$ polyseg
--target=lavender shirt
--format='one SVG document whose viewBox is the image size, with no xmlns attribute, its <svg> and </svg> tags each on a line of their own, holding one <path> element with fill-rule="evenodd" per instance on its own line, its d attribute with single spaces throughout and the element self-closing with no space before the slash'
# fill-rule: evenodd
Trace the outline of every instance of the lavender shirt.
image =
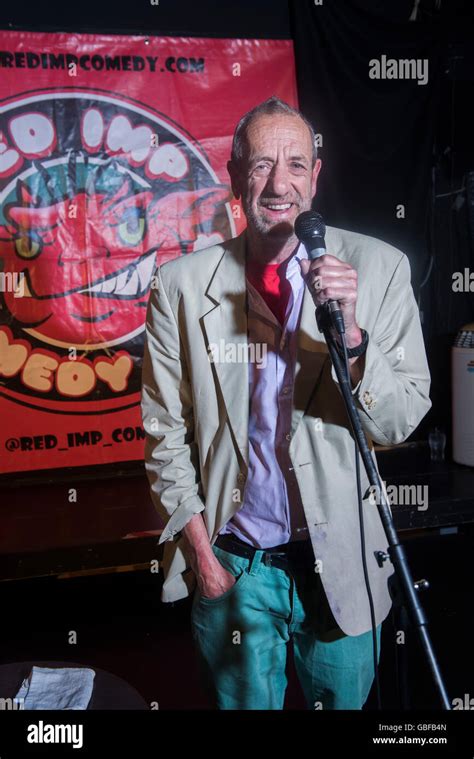
<svg viewBox="0 0 474 759">
<path fill-rule="evenodd" d="M 293 396 L 294 373 L 297 343 L 297 334 L 305 285 L 297 259 L 307 258 L 306 248 L 301 244 L 288 262 L 286 275 L 291 287 L 283 328 L 259 293 L 247 278 L 248 306 L 248 344 L 259 344 L 260 349 L 249 352 L 256 360 L 248 363 L 250 404 L 249 425 L 249 471 L 244 490 L 242 507 L 221 530 L 220 534 L 231 533 L 257 548 L 270 548 L 290 541 L 308 539 L 309 534 L 298 485 L 289 454 Z"/>
</svg>

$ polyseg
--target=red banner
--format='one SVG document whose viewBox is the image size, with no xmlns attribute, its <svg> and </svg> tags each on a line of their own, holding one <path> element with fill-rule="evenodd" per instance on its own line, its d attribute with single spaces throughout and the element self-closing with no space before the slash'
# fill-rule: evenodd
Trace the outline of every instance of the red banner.
<svg viewBox="0 0 474 759">
<path fill-rule="evenodd" d="M 145 312 L 156 264 L 237 235 L 246 224 L 239 204 L 232 198 L 226 166 L 236 123 L 247 110 L 273 94 L 296 106 L 297 100 L 292 42 L 277 40 L 229 40 L 0 32 L 0 472 L 13 472 L 143 459 L 144 437 L 139 407 Z"/>
</svg>

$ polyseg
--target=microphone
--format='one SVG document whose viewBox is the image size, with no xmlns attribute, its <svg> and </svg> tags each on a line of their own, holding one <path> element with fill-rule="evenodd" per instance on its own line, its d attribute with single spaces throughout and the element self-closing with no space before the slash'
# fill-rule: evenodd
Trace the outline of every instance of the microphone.
<svg viewBox="0 0 474 759">
<path fill-rule="evenodd" d="M 326 253 L 325 237 L 326 227 L 324 220 L 320 214 L 312 210 L 303 212 L 296 218 L 294 227 L 295 233 L 298 238 L 305 246 L 310 260 L 314 260 L 320 257 Z M 331 317 L 332 323 L 339 335 L 345 334 L 345 327 L 343 318 L 338 301 L 334 300 L 328 300 L 326 304 Z"/>
</svg>

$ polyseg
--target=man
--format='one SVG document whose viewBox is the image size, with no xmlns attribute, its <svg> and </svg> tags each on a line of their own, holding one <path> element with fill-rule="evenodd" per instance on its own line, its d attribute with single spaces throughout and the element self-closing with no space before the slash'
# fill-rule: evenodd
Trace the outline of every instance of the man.
<svg viewBox="0 0 474 759">
<path fill-rule="evenodd" d="M 353 440 L 337 379 L 315 317 L 315 305 L 338 299 L 344 318 L 348 348 L 355 350 L 350 362 L 352 390 L 375 463 L 373 444 L 399 444 L 413 432 L 430 407 L 430 380 L 407 256 L 379 240 L 329 227 L 326 236 L 328 253 L 312 263 L 293 232 L 296 217 L 311 207 L 321 166 L 312 127 L 299 112 L 273 97 L 243 117 L 235 131 L 229 171 L 234 195 L 242 200 L 248 228 L 236 238 L 164 264 L 157 269 L 158 287 L 151 294 L 147 315 L 147 338 L 143 371 L 142 415 L 147 436 L 145 462 L 154 501 L 165 521 L 162 601 L 173 601 L 193 593 L 192 629 L 203 677 L 216 706 L 222 709 L 283 709 L 287 647 L 292 640 L 296 668 L 309 708 L 361 709 L 374 678 L 371 617 L 363 568 Z M 389 560 L 378 566 L 376 551 L 386 551 L 387 542 L 373 498 L 363 499 L 365 548 L 378 637 L 391 605 L 387 582 L 394 569 Z M 362 496 L 370 484 L 361 466 Z"/>
</svg>

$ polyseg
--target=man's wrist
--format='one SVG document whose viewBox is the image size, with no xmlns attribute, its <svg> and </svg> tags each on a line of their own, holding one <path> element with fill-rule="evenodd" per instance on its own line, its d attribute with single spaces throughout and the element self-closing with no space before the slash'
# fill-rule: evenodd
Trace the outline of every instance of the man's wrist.
<svg viewBox="0 0 474 759">
<path fill-rule="evenodd" d="M 358 346 L 362 343 L 363 337 L 361 329 L 356 325 L 352 330 L 346 331 L 345 335 L 347 348 L 350 349 Z"/>
<path fill-rule="evenodd" d="M 347 356 L 350 369 L 351 379 L 354 388 L 362 378 L 365 366 L 365 355 L 368 343 L 368 335 L 366 331 L 356 326 L 346 331 L 345 336 L 347 351 Z M 336 341 L 338 352 L 342 358 L 342 345 L 338 335 Z"/>
<path fill-rule="evenodd" d="M 357 347 L 362 343 L 363 339 L 363 334 L 361 329 L 357 325 L 349 330 L 345 330 L 345 339 L 347 348 L 350 349 Z M 333 333 L 337 343 L 342 350 L 342 343 L 340 335 L 334 329 Z"/>
</svg>

